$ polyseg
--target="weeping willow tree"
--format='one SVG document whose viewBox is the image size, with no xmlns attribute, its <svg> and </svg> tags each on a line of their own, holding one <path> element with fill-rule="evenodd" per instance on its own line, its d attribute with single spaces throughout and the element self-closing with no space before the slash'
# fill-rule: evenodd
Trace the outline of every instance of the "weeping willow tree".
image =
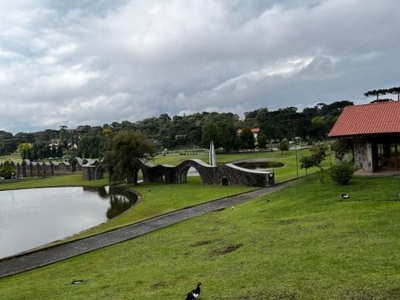
<svg viewBox="0 0 400 300">
<path fill-rule="evenodd" d="M 154 155 L 154 148 L 153 144 L 145 134 L 139 131 L 132 131 L 121 131 L 116 134 L 111 141 L 109 148 L 104 157 L 104 162 L 109 173 L 109 179 L 111 183 L 116 183 L 125 182 L 137 184 L 138 178 L 138 173 L 140 169 L 140 159 L 151 159 Z"/>
<path fill-rule="evenodd" d="M 0 169 L 0 176 L 4 178 L 5 179 L 11 179 L 15 174 L 15 170 L 10 161 L 6 160 L 2 165 Z"/>
</svg>

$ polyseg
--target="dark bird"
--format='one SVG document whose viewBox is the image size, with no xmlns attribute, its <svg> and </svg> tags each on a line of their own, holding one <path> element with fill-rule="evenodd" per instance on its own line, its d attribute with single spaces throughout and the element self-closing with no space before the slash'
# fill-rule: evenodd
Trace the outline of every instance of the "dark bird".
<svg viewBox="0 0 400 300">
<path fill-rule="evenodd" d="M 200 281 L 197 285 L 196 289 L 191 290 L 187 295 L 185 299 L 186 300 L 195 300 L 199 298 L 200 292 L 201 292 L 200 287 L 202 283 Z"/>
<path fill-rule="evenodd" d="M 343 193 L 340 195 L 342 199 L 349 199 L 350 196 L 348 194 L 344 193 Z"/>
</svg>

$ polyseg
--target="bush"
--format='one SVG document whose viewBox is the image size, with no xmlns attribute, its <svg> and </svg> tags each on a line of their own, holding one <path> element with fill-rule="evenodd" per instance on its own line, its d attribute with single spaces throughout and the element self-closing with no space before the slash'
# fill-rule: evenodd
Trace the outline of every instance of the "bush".
<svg viewBox="0 0 400 300">
<path fill-rule="evenodd" d="M 338 184 L 343 185 L 348 185 L 354 173 L 354 169 L 352 165 L 348 163 L 341 163 L 334 166 L 330 169 L 330 175 L 333 181 Z"/>
</svg>

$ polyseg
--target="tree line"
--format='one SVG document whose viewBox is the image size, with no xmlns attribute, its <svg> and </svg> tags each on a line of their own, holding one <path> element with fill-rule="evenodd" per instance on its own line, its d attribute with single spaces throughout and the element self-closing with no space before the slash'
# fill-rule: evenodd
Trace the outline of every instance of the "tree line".
<svg viewBox="0 0 400 300">
<path fill-rule="evenodd" d="M 14 135 L 8 132 L 0 131 L 0 155 L 6 155 L 18 151 L 22 157 L 40 158 L 43 152 L 52 157 L 58 157 L 64 155 L 71 155 L 89 158 L 101 157 L 109 145 L 107 144 L 113 135 L 121 131 L 139 131 L 148 136 L 158 150 L 169 149 L 198 148 L 208 148 L 210 139 L 214 140 L 215 146 L 223 148 L 227 152 L 236 150 L 241 148 L 252 149 L 256 146 L 264 148 L 270 141 L 279 142 L 284 139 L 292 140 L 296 137 L 309 142 L 326 140 L 329 132 L 344 107 L 354 103 L 350 101 L 344 100 L 330 104 L 318 103 L 313 107 L 306 107 L 300 113 L 296 107 L 289 107 L 271 111 L 267 108 L 260 108 L 253 111 L 245 112 L 244 119 L 233 113 L 204 112 L 172 117 L 165 113 L 155 117 L 146 118 L 136 122 L 126 120 L 100 126 L 92 126 L 86 125 L 71 129 L 66 126 L 62 125 L 57 129 L 49 129 L 33 133 L 20 132 Z M 258 138 L 254 142 L 252 128 L 259 128 Z M 24 149 L 20 144 L 31 144 L 31 149 Z M 236 134 L 241 130 L 240 135 Z"/>
<path fill-rule="evenodd" d="M 372 102 L 374 102 L 379 101 L 379 97 L 380 95 L 395 94 L 397 95 L 397 100 L 400 101 L 400 87 L 391 87 L 393 88 L 383 89 L 376 89 L 368 91 L 364 93 L 364 96 L 368 97 L 372 96 L 376 96 L 376 100 Z M 381 100 L 387 101 L 390 99 L 383 99 Z"/>
</svg>

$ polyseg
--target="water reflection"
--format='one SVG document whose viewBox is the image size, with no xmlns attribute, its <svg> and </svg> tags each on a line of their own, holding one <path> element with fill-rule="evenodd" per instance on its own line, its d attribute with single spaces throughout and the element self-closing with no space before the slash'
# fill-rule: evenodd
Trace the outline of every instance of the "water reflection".
<svg viewBox="0 0 400 300">
<path fill-rule="evenodd" d="M 279 168 L 284 166 L 284 164 L 279 162 L 270 161 L 268 162 L 252 162 L 238 163 L 234 163 L 238 166 L 249 169 L 254 170 L 264 170 L 274 168 Z"/>
<path fill-rule="evenodd" d="M 100 198 L 105 199 L 109 199 L 110 206 L 107 210 L 106 215 L 107 219 L 111 219 L 119 215 L 134 205 L 137 201 L 137 195 L 134 193 L 121 188 L 113 187 L 105 186 L 107 187 L 83 187 L 84 191 L 93 192 L 97 193 Z"/>
<path fill-rule="evenodd" d="M 105 186 L 107 187 L 84 187 L 84 191 L 96 192 L 100 198 L 105 199 L 109 199 L 110 203 L 110 207 L 107 210 L 106 215 L 107 219 L 111 219 L 119 215 L 134 205 L 137 201 L 137 195 L 134 193 L 121 188 L 113 187 Z"/>
<path fill-rule="evenodd" d="M 0 191 L 0 258 L 16 254 L 75 234 L 102 223 L 124 212 L 137 202 L 137 194 L 119 189 L 112 189 L 108 187 L 97 188 L 67 187 L 65 188 L 44 188 L 7 191 Z"/>
</svg>

